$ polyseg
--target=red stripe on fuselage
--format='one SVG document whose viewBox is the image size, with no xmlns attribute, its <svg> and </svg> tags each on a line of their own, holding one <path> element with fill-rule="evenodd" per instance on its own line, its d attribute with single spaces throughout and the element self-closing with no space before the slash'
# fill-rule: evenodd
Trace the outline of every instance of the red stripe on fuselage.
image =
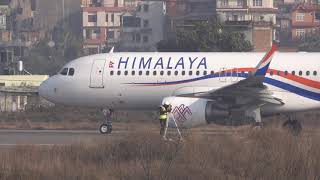
<svg viewBox="0 0 320 180">
<path fill-rule="evenodd" d="M 273 76 L 278 76 L 304 85 L 307 86 L 317 89 L 320 89 L 320 82 L 304 78 L 304 77 L 297 76 L 290 73 L 289 72 L 286 76 L 284 72 L 285 71 L 279 71 L 275 69 L 270 69 L 266 72 L 270 74 L 271 71 L 273 71 Z M 231 69 L 224 70 L 225 74 L 226 73 L 232 74 L 232 72 L 239 72 L 237 73 L 246 72 L 250 72 L 254 71 L 255 68 L 235 68 Z M 180 84 L 182 83 L 173 83 L 167 82 L 171 84 L 155 83 L 137 83 L 134 85 L 141 86 L 166 86 Z M 214 73 L 216 74 L 219 74 L 223 71 L 219 72 Z M 188 82 L 186 83 L 189 83 L 194 82 L 192 81 Z M 280 72 L 280 74 L 278 75 L 278 72 Z"/>
<path fill-rule="evenodd" d="M 274 69 L 270 69 L 266 72 L 270 74 L 271 71 L 273 71 L 273 76 L 279 76 L 289 80 L 291 80 L 299 83 L 313 88 L 320 89 L 320 82 L 304 78 L 304 77 L 297 76 L 290 73 L 289 72 L 286 76 L 284 72 L 285 71 L 279 71 Z M 240 68 L 239 67 L 238 72 L 245 71 L 250 71 L 255 70 L 252 68 Z M 280 75 L 277 74 L 277 72 L 280 72 Z"/>
</svg>

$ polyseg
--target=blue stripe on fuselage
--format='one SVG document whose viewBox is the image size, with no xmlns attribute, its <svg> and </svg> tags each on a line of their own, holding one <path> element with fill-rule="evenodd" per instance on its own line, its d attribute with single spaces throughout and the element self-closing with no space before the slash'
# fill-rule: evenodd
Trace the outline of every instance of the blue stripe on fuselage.
<svg viewBox="0 0 320 180">
<path fill-rule="evenodd" d="M 265 77 L 264 83 L 266 83 L 282 89 L 310 99 L 320 101 L 320 93 L 313 92 L 284 82 L 267 77 Z M 173 85 L 180 84 L 189 83 L 197 81 L 220 77 L 236 77 L 231 73 L 227 73 L 223 76 L 220 75 L 222 74 L 213 74 L 207 75 L 200 77 L 191 79 L 176 81 L 169 82 L 151 83 L 126 83 L 124 84 L 139 85 L 160 85 L 158 86 L 165 85 Z M 246 73 L 238 73 L 238 77 L 247 78 L 249 75 Z"/>
</svg>

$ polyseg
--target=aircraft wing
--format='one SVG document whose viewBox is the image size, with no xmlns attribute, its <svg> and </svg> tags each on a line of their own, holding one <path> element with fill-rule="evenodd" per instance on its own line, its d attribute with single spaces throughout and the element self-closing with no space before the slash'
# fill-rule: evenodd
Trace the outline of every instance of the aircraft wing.
<svg viewBox="0 0 320 180">
<path fill-rule="evenodd" d="M 195 97 L 211 99 L 215 100 L 219 100 L 225 102 L 231 101 L 234 104 L 244 104 L 261 105 L 269 103 L 281 105 L 284 104 L 281 100 L 273 96 L 272 97 L 272 92 L 268 90 L 266 86 L 263 83 L 266 74 L 268 70 L 274 54 L 277 50 L 277 46 L 275 43 L 270 50 L 257 65 L 252 73 L 249 73 L 248 77 L 245 79 L 230 85 L 217 89 L 205 92 L 199 92 L 191 94 L 185 94 L 180 96 L 189 97 Z"/>
</svg>

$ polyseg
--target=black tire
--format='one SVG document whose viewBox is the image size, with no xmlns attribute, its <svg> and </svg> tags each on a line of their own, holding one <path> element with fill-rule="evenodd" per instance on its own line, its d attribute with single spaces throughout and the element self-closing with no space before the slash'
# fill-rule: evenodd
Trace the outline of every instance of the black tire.
<svg viewBox="0 0 320 180">
<path fill-rule="evenodd" d="M 99 129 L 100 133 L 103 134 L 111 134 L 112 130 L 112 125 L 104 124 L 102 124 Z"/>
</svg>

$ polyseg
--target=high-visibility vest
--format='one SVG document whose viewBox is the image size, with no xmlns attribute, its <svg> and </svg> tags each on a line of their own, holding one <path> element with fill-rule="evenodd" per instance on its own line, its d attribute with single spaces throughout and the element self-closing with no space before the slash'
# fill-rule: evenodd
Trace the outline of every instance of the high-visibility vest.
<svg viewBox="0 0 320 180">
<path fill-rule="evenodd" d="M 168 112 L 166 110 L 163 106 L 159 107 L 162 108 L 160 110 L 160 114 L 159 119 L 162 120 L 167 120 L 167 116 Z"/>
<path fill-rule="evenodd" d="M 163 114 L 161 115 L 160 116 L 160 120 L 167 120 L 167 114 Z"/>
</svg>

